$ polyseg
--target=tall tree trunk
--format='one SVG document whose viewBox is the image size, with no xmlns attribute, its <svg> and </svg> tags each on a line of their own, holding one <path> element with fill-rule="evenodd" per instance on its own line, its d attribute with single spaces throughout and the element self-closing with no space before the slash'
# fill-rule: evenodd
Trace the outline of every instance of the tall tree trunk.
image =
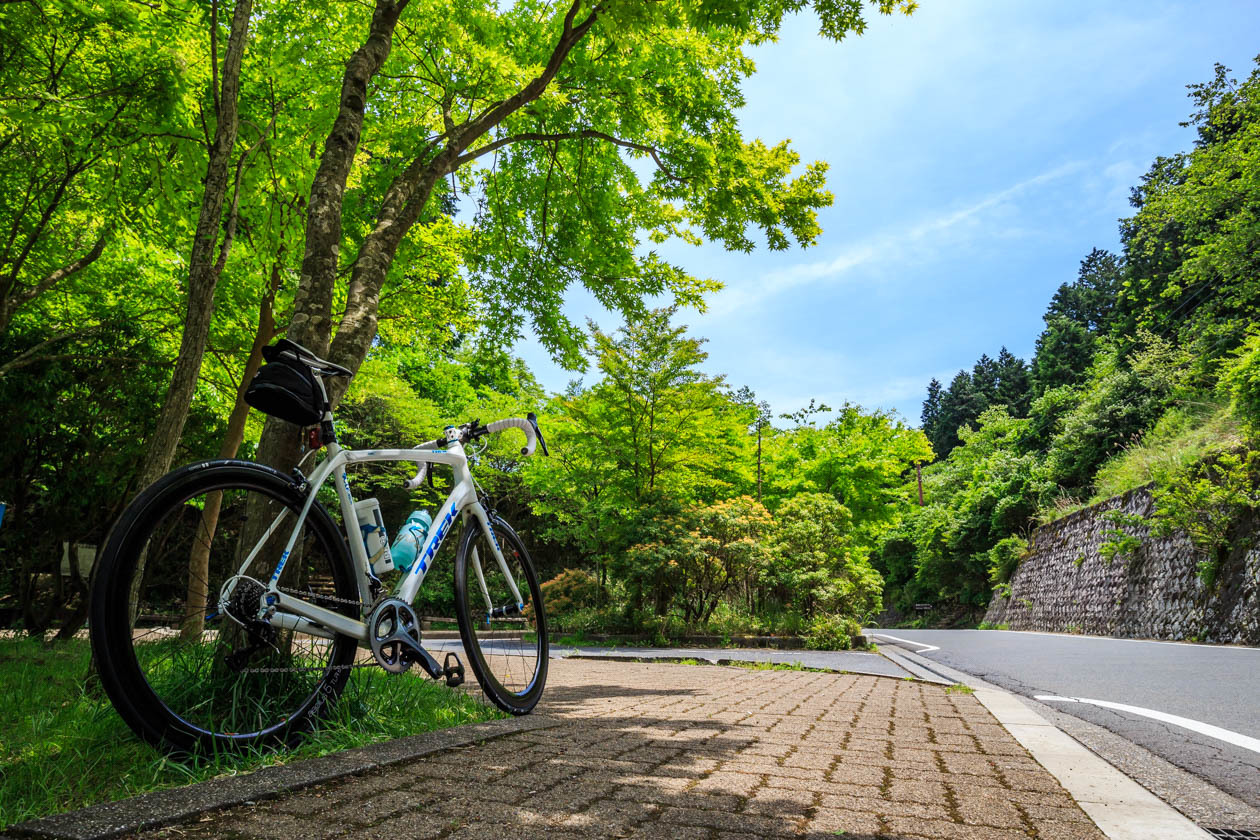
<svg viewBox="0 0 1260 840">
<path fill-rule="evenodd" d="M 216 532 L 222 503 L 222 492 L 214 492 L 207 498 L 201 517 L 197 539 L 190 554 L 188 582 L 181 633 L 185 640 L 191 641 L 200 637 L 204 629 L 208 591 L 210 548 Z M 249 356 L 239 385 L 233 410 L 229 418 L 227 430 L 218 453 L 218 458 L 234 458 L 243 441 L 249 408 L 244 398 L 245 390 L 262 364 L 262 350 L 279 333 L 274 316 L 274 300 L 281 283 L 281 260 L 279 256 L 273 266 L 269 287 L 260 305 L 259 322 Z"/>
<path fill-rule="evenodd" d="M 332 337 L 332 303 L 342 231 L 342 208 L 345 186 L 361 138 L 368 84 L 389 55 L 395 25 L 408 0 L 377 0 L 367 39 L 347 63 L 337 117 L 327 138 L 312 188 L 308 209 L 304 258 L 288 336 L 320 356 L 327 356 L 356 373 L 366 356 L 376 332 L 379 294 L 402 239 L 422 213 L 436 182 L 478 155 L 464 151 L 511 115 L 543 94 L 571 51 L 597 21 L 600 7 L 596 7 L 580 22 L 576 22 L 583 0 L 573 0 L 564 18 L 562 31 L 543 70 L 514 94 L 486 108 L 463 123 L 455 124 L 448 108 L 443 114 L 445 130 L 439 139 L 424 147 L 392 182 L 383 197 L 375 225 L 358 252 L 336 338 Z M 259 460 L 284 471 L 296 464 L 300 442 L 295 426 L 269 417 L 259 444 Z M 330 402 L 335 406 L 346 391 L 349 381 L 339 378 L 328 381 Z"/>
<path fill-rule="evenodd" d="M 216 249 L 224 202 L 228 191 L 230 165 L 238 130 L 238 97 L 241 66 L 252 8 L 252 0 L 237 0 L 223 62 L 222 91 L 214 91 L 218 99 L 216 133 L 210 149 L 200 214 L 191 252 L 186 313 L 180 349 L 167 393 L 140 472 L 138 487 L 141 491 L 169 470 L 186 421 L 198 380 L 213 311 L 214 294 L 231 240 L 233 226 L 230 220 L 216 262 Z"/>
<path fill-rule="evenodd" d="M 332 301 L 342 235 L 342 207 L 345 187 L 361 137 L 369 83 L 383 65 L 389 54 L 397 21 L 408 1 L 377 0 L 367 38 L 348 61 L 344 75 L 338 113 L 328 136 L 311 189 L 305 232 L 305 249 L 287 337 L 322 356 L 327 353 L 331 339 Z M 258 460 L 285 471 L 296 465 L 300 443 L 299 430 L 292 424 L 268 417 L 259 445 Z"/>
</svg>

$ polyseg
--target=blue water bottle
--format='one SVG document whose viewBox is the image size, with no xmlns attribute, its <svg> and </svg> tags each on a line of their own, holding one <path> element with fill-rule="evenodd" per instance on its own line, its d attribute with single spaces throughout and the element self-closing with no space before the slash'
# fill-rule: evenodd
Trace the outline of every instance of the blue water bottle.
<svg viewBox="0 0 1260 840">
<path fill-rule="evenodd" d="M 430 514 L 425 509 L 412 512 L 400 530 L 390 550 L 393 566 L 401 572 L 409 571 L 423 545 L 432 521 Z"/>
</svg>

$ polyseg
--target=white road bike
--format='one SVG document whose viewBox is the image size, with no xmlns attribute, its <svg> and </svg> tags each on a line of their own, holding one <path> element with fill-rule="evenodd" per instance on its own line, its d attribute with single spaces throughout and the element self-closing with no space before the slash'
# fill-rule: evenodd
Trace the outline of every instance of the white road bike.
<svg viewBox="0 0 1260 840">
<path fill-rule="evenodd" d="M 338 445 L 323 378 L 351 373 L 284 340 L 267 349 L 268 369 L 305 378 L 317 407 L 295 420 L 320 419 L 308 432 L 311 444 L 328 451 L 308 479 L 296 469 L 289 475 L 247 460 L 210 460 L 179 468 L 143 491 L 121 516 L 98 563 L 90 608 L 91 642 L 101 682 L 117 711 L 138 735 L 158 747 L 179 752 L 237 749 L 268 741 L 294 742 L 314 726 L 343 692 L 353 667 L 378 667 L 397 674 L 418 663 L 430 676 L 456 686 L 464 679 L 461 651 L 488 699 L 510 714 L 527 714 L 539 701 L 547 675 L 548 635 L 539 582 L 523 541 L 478 493 L 465 447 L 479 438 L 514 428 L 527 436 L 523 456 L 546 447 L 534 416 L 448 427 L 443 437 L 409 449 L 344 450 Z M 417 489 L 432 465 L 453 470 L 453 488 L 436 516 L 416 560 L 389 591 L 375 573 L 360 526 L 347 474 L 348 465 L 393 461 L 416 462 L 419 471 L 404 487 Z M 454 607 L 461 645 L 446 641 L 442 664 L 421 644 L 421 621 L 412 606 L 439 549 L 458 517 L 462 525 L 454 565 Z M 329 482 L 337 498 L 341 525 L 317 497 Z M 300 384 L 284 392 L 285 399 L 310 400 Z"/>
</svg>

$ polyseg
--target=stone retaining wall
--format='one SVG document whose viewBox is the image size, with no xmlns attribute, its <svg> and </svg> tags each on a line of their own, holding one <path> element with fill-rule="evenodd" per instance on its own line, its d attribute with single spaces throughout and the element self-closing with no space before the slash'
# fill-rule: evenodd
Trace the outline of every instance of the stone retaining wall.
<svg viewBox="0 0 1260 840">
<path fill-rule="evenodd" d="M 1014 629 L 1222 643 L 1260 644 L 1260 517 L 1243 523 L 1233 551 L 1219 569 L 1213 588 L 1207 588 L 1196 573 L 1201 558 L 1183 534 L 1154 539 L 1141 527 L 1125 529 L 1143 539 L 1140 549 L 1107 563 L 1098 551 L 1115 525 L 1103 517 L 1108 511 L 1121 510 L 1128 514 L 1148 515 L 1153 504 L 1149 488 L 1139 488 L 1039 528 L 1034 534 L 1031 550 L 1012 577 L 1009 596 L 995 596 L 985 616 L 985 622 Z"/>
</svg>

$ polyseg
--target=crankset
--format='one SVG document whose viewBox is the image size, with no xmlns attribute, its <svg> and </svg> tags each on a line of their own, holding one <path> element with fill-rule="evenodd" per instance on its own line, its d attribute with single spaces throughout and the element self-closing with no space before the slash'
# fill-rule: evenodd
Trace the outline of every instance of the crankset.
<svg viewBox="0 0 1260 840">
<path fill-rule="evenodd" d="M 464 669 L 455 653 L 447 653 L 444 665 L 439 665 L 432 655 L 421 646 L 420 622 L 411 606 L 401 599 L 387 598 L 377 604 L 368 617 L 369 641 L 375 660 L 386 672 L 398 674 L 405 672 L 414 663 L 418 663 L 433 679 L 445 679 L 449 687 L 459 686 L 464 680 Z"/>
</svg>

